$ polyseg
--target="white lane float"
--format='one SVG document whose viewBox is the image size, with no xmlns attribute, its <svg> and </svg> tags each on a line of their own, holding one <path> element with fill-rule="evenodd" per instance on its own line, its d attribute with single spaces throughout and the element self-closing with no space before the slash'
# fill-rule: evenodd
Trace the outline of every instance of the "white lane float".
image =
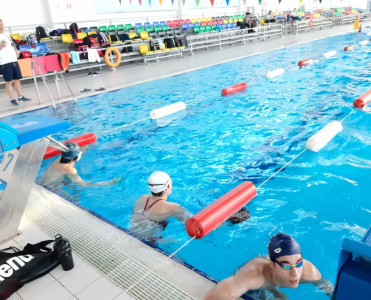
<svg viewBox="0 0 371 300">
<path fill-rule="evenodd" d="M 306 143 L 306 148 L 314 152 L 318 152 L 320 150 L 330 142 L 338 133 L 342 131 L 343 127 L 341 123 L 338 121 L 332 121 L 308 139 Z"/>
<path fill-rule="evenodd" d="M 184 102 L 180 101 L 160 108 L 155 109 L 150 112 L 150 118 L 153 119 L 158 119 L 175 113 L 185 109 L 186 108 L 186 104 Z"/>
<path fill-rule="evenodd" d="M 284 74 L 285 70 L 283 68 L 280 68 L 267 72 L 266 77 L 269 78 L 273 78 L 280 75 Z"/>
</svg>

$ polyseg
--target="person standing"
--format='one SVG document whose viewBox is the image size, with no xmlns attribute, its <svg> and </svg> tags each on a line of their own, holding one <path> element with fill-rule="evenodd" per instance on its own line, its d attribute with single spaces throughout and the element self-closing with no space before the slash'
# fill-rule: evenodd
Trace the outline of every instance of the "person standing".
<svg viewBox="0 0 371 300">
<path fill-rule="evenodd" d="M 10 37 L 4 33 L 4 25 L 2 20 L 0 18 L 0 72 L 3 76 L 5 83 L 6 90 L 11 100 L 11 104 L 15 106 L 19 105 L 17 101 L 14 97 L 13 90 L 13 80 L 14 82 L 14 86 L 18 95 L 18 101 L 27 101 L 32 100 L 23 96 L 21 86 L 20 80 L 22 77 L 19 65 L 17 59 L 19 56 L 19 52 L 13 44 Z"/>
</svg>

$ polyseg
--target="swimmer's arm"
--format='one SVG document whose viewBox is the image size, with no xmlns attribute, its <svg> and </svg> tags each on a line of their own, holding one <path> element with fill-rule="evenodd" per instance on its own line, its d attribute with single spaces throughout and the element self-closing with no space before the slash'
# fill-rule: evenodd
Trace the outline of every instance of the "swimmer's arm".
<svg viewBox="0 0 371 300">
<path fill-rule="evenodd" d="M 186 209 L 182 207 L 179 204 L 173 203 L 172 202 L 173 208 L 172 216 L 176 217 L 180 222 L 184 222 L 189 218 L 192 216 Z"/>
<path fill-rule="evenodd" d="M 204 299 L 207 300 L 232 300 L 236 299 L 241 296 L 248 291 L 258 289 L 262 287 L 265 282 L 265 278 L 262 273 L 255 269 L 251 270 L 252 269 L 247 268 L 247 270 L 242 270 L 235 275 L 223 280 L 213 287 L 206 295 Z"/>
<path fill-rule="evenodd" d="M 321 279 L 317 281 L 313 281 L 312 283 L 325 292 L 327 296 L 331 297 L 334 290 L 334 287 L 332 283 L 326 279 L 325 278 L 321 278 Z"/>
<path fill-rule="evenodd" d="M 70 179 L 72 181 L 76 183 L 77 183 L 83 187 L 100 186 L 111 185 L 115 183 L 116 182 L 115 179 L 114 179 L 110 181 L 105 181 L 93 183 L 94 182 L 85 181 L 78 175 L 77 171 L 70 174 L 67 174 L 67 175 Z"/>
<path fill-rule="evenodd" d="M 289 299 L 284 293 L 280 291 L 276 288 L 267 288 L 270 293 L 273 293 L 271 294 L 275 297 L 273 299 L 276 300 L 289 300 Z M 268 300 L 272 299 L 271 297 Z"/>
<path fill-rule="evenodd" d="M 304 260 L 305 272 L 303 272 L 302 277 L 300 281 L 300 283 L 311 283 L 313 284 L 325 292 L 327 296 L 331 296 L 333 292 L 334 288 L 333 284 L 331 282 L 324 278 L 322 276 L 318 269 L 310 262 L 306 260 Z"/>
</svg>

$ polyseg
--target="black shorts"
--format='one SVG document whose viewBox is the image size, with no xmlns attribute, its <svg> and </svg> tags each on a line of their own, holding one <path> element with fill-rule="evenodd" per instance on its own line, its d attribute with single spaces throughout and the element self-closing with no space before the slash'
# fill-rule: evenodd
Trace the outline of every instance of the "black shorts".
<svg viewBox="0 0 371 300">
<path fill-rule="evenodd" d="M 20 69 L 18 62 L 13 62 L 2 65 L 0 65 L 0 74 L 2 74 L 5 82 L 10 82 L 14 80 L 18 80 L 22 78 L 21 72 Z"/>
</svg>

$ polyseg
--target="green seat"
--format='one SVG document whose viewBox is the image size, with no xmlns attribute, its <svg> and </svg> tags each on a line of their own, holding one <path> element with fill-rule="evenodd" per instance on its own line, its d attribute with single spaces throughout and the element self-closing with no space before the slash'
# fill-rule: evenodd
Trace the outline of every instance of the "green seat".
<svg viewBox="0 0 371 300">
<path fill-rule="evenodd" d="M 157 25 L 159 26 L 154 26 L 154 31 L 157 33 L 160 29 L 161 31 L 161 26 Z"/>
<path fill-rule="evenodd" d="M 163 25 L 162 28 L 162 30 L 166 32 L 169 28 L 169 26 L 167 25 Z"/>
<path fill-rule="evenodd" d="M 214 29 L 215 31 L 216 25 L 211 25 L 213 31 Z"/>
<path fill-rule="evenodd" d="M 136 27 L 137 34 L 141 34 L 140 33 L 145 31 L 143 27 Z"/>
<path fill-rule="evenodd" d="M 129 31 L 129 29 L 133 28 L 132 24 L 126 24 L 125 27 L 125 31 Z"/>
<path fill-rule="evenodd" d="M 119 24 L 118 26 L 117 24 L 117 30 L 125 30 L 125 26 L 123 24 Z"/>
<path fill-rule="evenodd" d="M 209 25 L 208 25 L 205 27 L 206 31 L 207 32 L 208 32 L 212 30 L 212 27 Z"/>
<path fill-rule="evenodd" d="M 117 31 L 117 27 L 114 25 L 109 25 L 108 27 L 108 31 Z"/>
<path fill-rule="evenodd" d="M 107 32 L 108 31 L 107 26 L 99 26 L 99 31 L 102 32 Z"/>
<path fill-rule="evenodd" d="M 152 26 L 146 26 L 145 28 L 148 33 L 151 32 L 155 31 L 154 30 Z"/>
<path fill-rule="evenodd" d="M 200 27 L 198 26 L 196 27 L 194 27 L 194 32 L 195 34 L 200 32 Z"/>
<path fill-rule="evenodd" d="M 200 26 L 200 33 L 206 32 L 206 27 L 204 26 Z"/>
</svg>

